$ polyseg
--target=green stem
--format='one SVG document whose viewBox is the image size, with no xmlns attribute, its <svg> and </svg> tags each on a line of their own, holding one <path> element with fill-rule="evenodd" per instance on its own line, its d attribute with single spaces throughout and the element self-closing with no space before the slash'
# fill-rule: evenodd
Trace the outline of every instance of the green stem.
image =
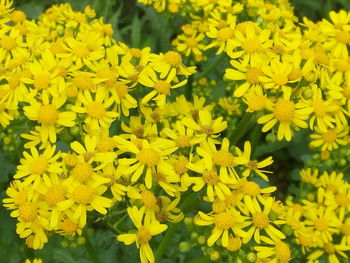
<svg viewBox="0 0 350 263">
<path fill-rule="evenodd" d="M 90 255 L 90 257 L 93 263 L 101 263 L 101 262 L 98 256 L 97 252 L 91 243 L 87 235 L 85 233 L 84 236 L 86 241 L 85 242 L 85 246 L 89 255 Z"/>
<path fill-rule="evenodd" d="M 176 223 L 178 224 L 172 224 L 168 229 L 159 246 L 156 251 L 155 256 L 155 262 L 159 262 L 162 257 L 172 238 L 175 233 L 180 225 L 180 223 Z M 180 206 L 180 210 L 184 211 L 196 203 L 196 198 L 197 194 L 196 193 L 192 193 L 185 197 L 185 198 L 183 202 Z"/>
<path fill-rule="evenodd" d="M 200 73 L 196 76 L 195 75 L 195 80 L 197 80 L 205 76 L 213 70 L 216 69 L 219 64 L 225 59 L 226 55 L 224 54 L 220 54 L 220 55 L 216 57 L 212 63 L 207 67 L 206 67 L 204 71 Z"/>
<path fill-rule="evenodd" d="M 243 118 L 239 121 L 236 127 L 230 137 L 230 145 L 235 146 L 240 139 L 244 136 L 251 126 L 253 124 L 252 119 L 253 114 L 251 113 L 245 113 Z"/>
</svg>

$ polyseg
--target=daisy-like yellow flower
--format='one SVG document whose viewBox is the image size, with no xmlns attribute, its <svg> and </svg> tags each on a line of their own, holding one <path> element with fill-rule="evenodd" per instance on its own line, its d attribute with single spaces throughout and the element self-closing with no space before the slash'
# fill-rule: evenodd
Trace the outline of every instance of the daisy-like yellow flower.
<svg viewBox="0 0 350 263">
<path fill-rule="evenodd" d="M 231 60 L 230 63 L 235 69 L 227 68 L 225 71 L 225 78 L 229 80 L 239 81 L 243 80 L 244 82 L 235 89 L 234 94 L 235 97 L 241 97 L 245 95 L 250 89 L 256 86 L 261 86 L 262 84 L 260 77 L 262 77 L 265 75 L 261 69 L 263 62 L 262 60 L 253 60 L 249 62 L 248 57 L 247 57 L 240 62 L 236 60 Z"/>
<path fill-rule="evenodd" d="M 325 243 L 323 246 L 318 248 L 308 256 L 308 260 L 316 260 L 322 256 L 326 254 L 328 258 L 328 262 L 333 263 L 338 263 L 340 262 L 338 258 L 339 255 L 341 258 L 348 259 L 347 253 L 350 249 L 348 246 L 341 244 L 335 244 L 332 242 L 328 242 L 330 243 Z"/>
<path fill-rule="evenodd" d="M 164 107 L 166 103 L 166 96 L 170 95 L 171 90 L 182 86 L 187 83 L 187 79 L 184 80 L 177 83 L 172 84 L 176 77 L 176 72 L 172 71 L 167 75 L 166 79 L 159 79 L 156 74 L 154 70 L 152 70 L 148 67 L 147 69 L 143 70 L 139 77 L 139 83 L 147 87 L 155 88 L 151 92 L 144 96 L 140 103 L 145 104 L 151 100 L 154 99 L 159 107 Z"/>
<path fill-rule="evenodd" d="M 160 78 L 164 79 L 166 76 L 174 74 L 175 71 L 175 75 L 183 75 L 187 76 L 191 75 L 196 71 L 194 67 L 186 67 L 182 62 L 182 58 L 180 54 L 178 52 L 174 51 L 169 51 L 164 54 L 154 55 L 151 60 L 150 66 L 156 71 L 160 74 Z"/>
<path fill-rule="evenodd" d="M 119 116 L 117 112 L 109 109 L 114 103 L 114 99 L 106 94 L 105 90 L 100 88 L 96 92 L 93 99 L 93 94 L 87 93 L 80 98 L 83 105 L 76 105 L 72 106 L 72 111 L 79 113 L 85 113 L 86 115 L 84 122 L 92 131 L 97 131 L 101 128 L 109 128 L 110 124 L 114 121 L 115 118 Z"/>
<path fill-rule="evenodd" d="M 323 100 L 322 91 L 321 89 L 316 86 L 318 85 L 313 85 L 311 89 L 312 93 L 312 98 L 301 103 L 303 103 L 307 108 L 307 106 L 312 107 L 313 111 L 310 118 L 309 123 L 310 129 L 314 129 L 315 122 L 319 130 L 323 132 L 327 132 L 327 128 L 334 128 L 334 124 L 335 120 L 331 115 L 332 112 L 337 109 L 333 104 L 332 106 L 331 100 L 326 100 L 328 101 Z"/>
<path fill-rule="evenodd" d="M 183 54 L 188 57 L 192 54 L 199 56 L 197 55 L 202 55 L 203 50 L 205 49 L 205 45 L 201 43 L 205 36 L 203 33 L 194 32 L 192 35 L 186 35 L 184 34 L 177 37 L 175 46 L 178 51 L 183 53 Z"/>
<path fill-rule="evenodd" d="M 305 107 L 299 103 L 295 104 L 294 102 L 290 100 L 291 93 L 291 89 L 284 89 L 283 98 L 279 98 L 272 108 L 268 108 L 272 113 L 266 115 L 259 118 L 258 121 L 259 124 L 264 124 L 262 131 L 266 132 L 274 127 L 278 122 L 279 124 L 277 134 L 278 141 L 284 138 L 288 141 L 290 141 L 292 137 L 293 132 L 290 126 L 296 126 L 302 128 L 307 128 L 307 124 L 305 121 L 308 117 L 312 110 L 311 108 Z"/>
<path fill-rule="evenodd" d="M 291 74 L 293 67 L 291 63 L 287 62 L 280 62 L 277 57 L 276 59 L 271 60 L 270 65 L 263 66 L 261 69 L 264 74 L 263 76 L 259 77 L 259 79 L 263 84 L 264 89 L 280 90 L 287 86 L 288 83 L 292 81 L 289 80 L 289 75 Z"/>
<path fill-rule="evenodd" d="M 100 59 L 105 56 L 105 51 L 103 45 L 103 39 L 96 32 L 88 31 L 83 33 L 79 34 L 79 40 L 75 38 L 71 37 L 65 38 L 65 42 L 66 46 L 64 47 L 67 52 L 69 52 L 69 59 L 71 63 L 74 63 L 76 68 L 79 69 L 86 65 L 90 64 L 94 61 Z"/>
<path fill-rule="evenodd" d="M 73 127 L 75 124 L 76 113 L 71 111 L 61 112 L 59 109 L 65 104 L 66 100 L 66 96 L 51 97 L 51 103 L 49 95 L 43 94 L 41 103 L 34 99 L 30 102 L 30 106 L 24 106 L 24 113 L 30 120 L 34 120 L 40 125 L 38 131 L 40 135 L 40 139 L 44 144 L 48 142 L 55 143 L 57 138 L 57 134 L 61 127 Z"/>
<path fill-rule="evenodd" d="M 17 103 L 16 101 L 11 101 L 8 96 L 4 96 L 4 97 L 0 99 L 0 123 L 3 128 L 7 127 L 14 118 L 14 116 L 18 113 L 17 108 L 18 108 Z"/>
<path fill-rule="evenodd" d="M 274 201 L 272 197 L 268 197 L 265 199 L 252 197 L 248 195 L 244 195 L 244 203 L 245 205 L 243 211 L 247 216 L 251 217 L 248 221 L 250 226 L 248 231 L 246 237 L 243 238 L 243 243 L 247 243 L 254 235 L 254 240 L 260 245 L 261 239 L 264 235 L 260 235 L 263 230 L 266 234 L 266 235 L 275 240 L 285 239 L 285 236 L 276 226 L 283 224 L 283 220 L 278 219 L 276 220 L 271 220 L 269 217 Z M 262 211 L 261 205 L 264 207 Z M 260 200 L 260 204 L 259 204 L 258 200 Z"/>
<path fill-rule="evenodd" d="M 347 145 L 349 141 L 345 138 L 348 136 L 349 130 L 348 126 L 337 126 L 334 128 L 329 128 L 325 130 L 327 131 L 321 131 L 320 129 L 316 128 L 315 129 L 316 133 L 309 135 L 312 140 L 310 143 L 311 148 L 312 147 L 317 147 L 315 148 L 321 147 L 322 152 L 323 151 L 331 151 L 339 148 L 339 145 Z"/>
<path fill-rule="evenodd" d="M 66 200 L 61 201 L 57 203 L 58 209 L 63 210 L 71 209 L 75 212 L 72 216 L 73 220 L 78 221 L 80 225 L 85 226 L 87 218 L 87 211 L 95 210 L 101 214 L 107 214 L 107 208 L 111 207 L 113 203 L 111 199 L 101 196 L 108 188 L 102 184 L 109 182 L 109 180 L 102 180 L 100 176 L 99 180 L 90 180 L 83 183 L 78 180 L 72 180 L 71 184 L 67 188 Z"/>
<path fill-rule="evenodd" d="M 199 212 L 194 221 L 196 225 L 203 226 L 215 225 L 212 231 L 210 236 L 207 241 L 208 246 L 212 246 L 216 241 L 220 239 L 222 243 L 223 247 L 227 247 L 229 244 L 229 237 L 232 233 L 234 236 L 243 237 L 243 238 L 247 236 L 247 233 L 244 231 L 242 229 L 245 223 L 246 218 L 239 213 L 239 212 L 232 207 L 223 212 L 206 214 L 202 212 Z"/>
<path fill-rule="evenodd" d="M 167 224 L 160 224 L 157 220 L 149 221 L 145 220 L 144 216 L 145 214 L 145 209 L 143 208 L 139 209 L 135 206 L 127 209 L 128 214 L 137 229 L 137 233 L 122 234 L 117 236 L 117 240 L 124 243 L 125 245 L 129 245 L 136 242 L 136 245 L 139 249 L 141 263 L 154 263 L 155 259 L 154 260 L 154 255 L 149 243 L 153 236 L 157 235 L 163 232 L 167 229 Z"/>
<path fill-rule="evenodd" d="M 174 152 L 177 148 L 173 147 L 169 147 L 169 144 L 158 143 L 149 143 L 145 140 L 142 141 L 141 148 L 139 148 L 133 143 L 120 137 L 117 137 L 116 140 L 118 148 L 125 152 L 131 153 L 134 155 L 130 158 L 119 158 L 119 168 L 123 174 L 131 177 L 131 182 L 137 182 L 141 176 L 144 172 L 146 170 L 145 178 L 143 179 L 147 188 L 151 188 L 152 186 L 153 176 L 156 175 L 156 168 L 161 169 L 161 173 L 165 172 L 165 176 L 174 174 L 176 175 L 170 163 L 166 162 L 167 156 Z"/>
<path fill-rule="evenodd" d="M 247 177 L 252 173 L 250 172 L 254 172 L 266 181 L 268 181 L 268 176 L 264 173 L 273 173 L 270 171 L 264 170 L 260 170 L 260 168 L 263 168 L 272 164 L 273 160 L 271 156 L 268 157 L 264 160 L 259 162 L 251 160 L 250 161 L 251 155 L 251 145 L 249 141 L 246 141 L 244 145 L 244 149 L 243 153 L 238 147 L 236 147 L 236 151 L 238 155 L 237 159 L 237 163 L 240 164 L 244 165 L 248 168 L 241 174 L 245 177 Z"/>
<path fill-rule="evenodd" d="M 184 125 L 196 131 L 201 134 L 205 134 L 208 136 L 216 137 L 220 135 L 217 133 L 219 133 L 224 130 L 227 126 L 227 122 L 223 120 L 223 117 L 219 117 L 215 119 L 212 119 L 211 111 L 207 110 L 200 110 L 198 113 L 198 119 L 196 121 L 196 116 L 189 117 L 185 117 L 182 121 Z"/>
<path fill-rule="evenodd" d="M 236 16 L 231 14 L 229 14 L 225 22 L 225 26 L 221 27 L 220 22 L 215 20 L 212 20 L 210 25 L 209 23 L 209 31 L 205 33 L 208 37 L 213 39 L 209 45 L 205 48 L 208 49 L 214 47 L 218 47 L 216 54 L 220 54 L 224 51 L 226 52 L 228 48 L 230 41 L 232 41 L 235 35 L 235 31 L 234 31 L 236 24 Z"/>
<path fill-rule="evenodd" d="M 130 109 L 136 108 L 138 104 L 134 97 L 133 97 L 129 94 L 129 90 L 130 90 L 129 86 L 121 82 L 117 82 L 110 88 L 110 92 L 115 100 L 116 105 L 117 103 L 118 112 L 122 112 L 125 116 L 129 116 Z"/>
<path fill-rule="evenodd" d="M 220 200 L 224 200 L 226 195 L 230 195 L 231 191 L 229 187 L 226 185 L 227 181 L 223 180 L 219 175 L 216 170 L 211 163 L 204 161 L 206 160 L 202 160 L 196 163 L 188 163 L 186 167 L 202 176 L 198 177 L 194 177 L 184 176 L 183 182 L 187 187 L 194 184 L 193 189 L 196 192 L 200 191 L 206 185 L 206 194 L 210 202 L 213 202 L 217 196 Z M 232 184 L 235 181 L 231 181 Z"/>
<path fill-rule="evenodd" d="M 272 43 L 269 39 L 270 31 L 266 29 L 262 30 L 253 22 L 244 23 L 238 24 L 234 32 L 234 36 L 233 40 L 229 42 L 229 46 L 227 49 L 227 53 L 232 59 L 236 59 L 240 57 L 247 58 L 249 61 L 254 60 L 261 60 L 261 55 L 265 53 L 269 47 L 271 47 Z"/>
<path fill-rule="evenodd" d="M 49 144 L 41 154 L 35 147 L 30 148 L 30 153 L 26 152 L 22 152 L 24 157 L 20 161 L 21 164 L 17 166 L 17 171 L 14 177 L 15 179 L 26 178 L 25 183 L 29 185 L 33 181 L 33 187 L 36 188 L 42 180 L 49 180 L 50 174 L 60 174 L 62 171 L 61 164 L 58 160 L 61 156 L 60 152 L 55 153 L 56 149 L 55 145 L 51 146 Z"/>
<path fill-rule="evenodd" d="M 156 219 L 161 223 L 167 222 L 168 221 L 172 223 L 177 223 L 181 221 L 184 217 L 184 216 L 180 208 L 177 207 L 180 201 L 180 197 L 176 197 L 174 200 L 170 200 L 168 197 L 164 196 L 159 196 L 158 199 L 159 210 L 156 214 Z"/>
<path fill-rule="evenodd" d="M 175 125 L 174 125 L 173 129 L 167 128 L 163 129 L 162 132 L 163 133 L 171 139 L 172 139 L 177 147 L 182 148 L 191 147 L 199 143 L 205 139 L 205 135 L 203 134 L 199 135 L 195 135 L 193 130 L 189 128 L 185 127 L 181 121 L 176 121 Z"/>
<path fill-rule="evenodd" d="M 257 254 L 258 258 L 264 259 L 269 258 L 268 262 L 275 263 L 287 263 L 291 261 L 292 259 L 292 255 L 291 250 L 288 245 L 284 242 L 280 241 L 274 241 L 268 238 L 264 238 L 263 240 L 266 244 L 271 245 L 273 246 L 255 246 L 254 249 L 258 252 Z"/>
<path fill-rule="evenodd" d="M 332 241 L 334 234 L 339 232 L 339 228 L 341 224 L 339 220 L 335 214 L 333 208 L 320 206 L 314 209 L 309 209 L 303 214 L 306 218 L 305 225 L 313 231 L 314 235 L 318 237 L 320 241 L 322 241 L 324 245 Z"/>
</svg>

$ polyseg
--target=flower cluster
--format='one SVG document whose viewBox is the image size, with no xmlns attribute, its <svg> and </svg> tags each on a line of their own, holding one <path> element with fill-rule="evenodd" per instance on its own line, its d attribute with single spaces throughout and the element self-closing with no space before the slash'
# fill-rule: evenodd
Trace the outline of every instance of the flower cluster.
<svg viewBox="0 0 350 263">
<path fill-rule="evenodd" d="M 310 262 L 318 263 L 327 258 L 329 262 L 341 262 L 340 259 L 348 259 L 349 252 L 350 248 L 349 243 L 350 231 L 350 192 L 349 183 L 345 181 L 343 173 L 330 172 L 332 173 L 325 172 L 321 173 L 318 169 L 309 169 L 301 170 L 300 174 L 302 182 L 300 194 L 294 198 L 290 197 L 287 201 L 287 206 L 288 216 L 286 219 L 286 223 L 290 228 L 297 243 L 302 248 L 302 252 Z"/>
</svg>

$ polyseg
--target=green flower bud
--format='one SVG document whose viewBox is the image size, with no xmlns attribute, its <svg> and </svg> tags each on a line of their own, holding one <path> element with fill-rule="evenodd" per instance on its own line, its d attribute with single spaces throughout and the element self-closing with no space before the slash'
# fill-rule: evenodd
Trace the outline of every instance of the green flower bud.
<svg viewBox="0 0 350 263">
<path fill-rule="evenodd" d="M 188 242 L 180 242 L 179 245 L 179 251 L 182 253 L 186 253 L 190 251 L 191 249 L 192 248 L 190 243 Z"/>
<path fill-rule="evenodd" d="M 247 261 L 250 262 L 256 262 L 257 257 L 255 253 L 251 252 L 249 253 L 248 253 L 247 257 Z"/>
</svg>

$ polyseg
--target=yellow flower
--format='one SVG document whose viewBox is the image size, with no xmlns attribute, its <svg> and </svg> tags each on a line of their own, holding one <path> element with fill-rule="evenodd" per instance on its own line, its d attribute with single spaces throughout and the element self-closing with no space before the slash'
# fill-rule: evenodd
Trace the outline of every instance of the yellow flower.
<svg viewBox="0 0 350 263">
<path fill-rule="evenodd" d="M 347 134 L 348 136 L 349 130 L 348 126 L 337 126 L 334 128 L 329 128 L 325 130 L 327 131 L 321 131 L 320 129 L 316 128 L 315 129 L 316 133 L 310 135 L 310 138 L 313 139 L 310 143 L 311 148 L 312 147 L 321 147 L 322 152 L 323 151 L 328 150 L 326 151 L 331 151 L 339 148 L 339 145 L 347 145 L 348 141 L 346 139 Z"/>
<path fill-rule="evenodd" d="M 175 46 L 178 51 L 183 53 L 186 56 L 190 56 L 191 54 L 198 55 L 202 55 L 202 51 L 205 49 L 205 45 L 201 43 L 205 36 L 203 33 L 194 32 L 192 35 L 188 35 L 182 34 L 184 35 L 179 35 L 176 40 L 177 41 Z"/>
<path fill-rule="evenodd" d="M 330 243 L 325 243 L 322 247 L 318 248 L 308 256 L 309 261 L 310 260 L 316 260 L 322 256 L 326 254 L 328 258 L 328 262 L 332 263 L 336 263 L 340 262 L 337 256 L 341 256 L 343 258 L 348 259 L 348 257 L 346 254 L 350 249 L 349 247 L 341 244 L 335 244 L 332 242 L 328 242 Z"/>
<path fill-rule="evenodd" d="M 61 163 L 57 161 L 60 157 L 60 152 L 55 153 L 56 149 L 55 145 L 51 146 L 47 146 L 43 152 L 39 153 L 35 147 L 30 148 L 30 154 L 27 152 L 23 152 L 24 157 L 20 161 L 21 164 L 17 166 L 17 171 L 13 178 L 17 179 L 22 178 L 26 178 L 25 181 L 28 185 L 34 182 L 32 187 L 36 188 L 42 180 L 49 180 L 50 174 L 59 174 L 62 172 Z"/>
<path fill-rule="evenodd" d="M 259 124 L 264 124 L 262 131 L 265 132 L 271 129 L 278 123 L 279 123 L 277 134 L 278 141 L 284 138 L 288 141 L 290 141 L 293 133 L 291 127 L 295 125 L 301 128 L 307 128 L 307 124 L 305 121 L 308 117 L 312 109 L 308 107 L 304 107 L 299 103 L 295 104 L 294 102 L 290 100 L 291 93 L 291 89 L 284 89 L 283 98 L 279 98 L 275 104 L 274 104 L 273 108 L 269 109 L 272 113 L 261 117 L 257 120 Z"/>
<path fill-rule="evenodd" d="M 79 113 L 86 113 L 84 123 L 93 131 L 97 131 L 101 128 L 109 128 L 110 125 L 118 115 L 118 113 L 110 109 L 114 102 L 113 98 L 108 96 L 104 90 L 100 88 L 96 91 L 94 99 L 90 93 L 85 93 L 80 99 L 83 106 L 76 105 L 72 106 L 72 111 Z"/>
<path fill-rule="evenodd" d="M 150 189 L 153 184 L 153 178 L 156 173 L 156 167 L 162 173 L 164 173 L 165 178 L 168 176 L 176 175 L 170 163 L 166 162 L 167 156 L 177 149 L 173 147 L 169 147 L 169 145 L 161 143 L 149 143 L 143 139 L 142 144 L 140 150 L 135 144 L 120 137 L 116 138 L 118 148 L 124 152 L 128 152 L 134 155 L 130 158 L 119 158 L 119 165 L 118 169 L 120 169 L 123 175 L 131 176 L 131 182 L 137 182 L 146 169 L 146 174 L 143 180 L 147 188 Z"/>
<path fill-rule="evenodd" d="M 75 123 L 76 114 L 72 111 L 60 112 L 59 109 L 64 105 L 66 101 L 66 97 L 62 95 L 58 97 L 51 97 L 51 103 L 49 95 L 43 94 L 42 99 L 42 103 L 34 99 L 30 101 L 30 106 L 24 106 L 24 113 L 30 120 L 34 120 L 40 125 L 37 131 L 39 132 L 42 143 L 45 144 L 48 142 L 55 143 L 57 138 L 57 133 L 61 130 L 61 126 L 68 127 L 74 127 Z"/>
<path fill-rule="evenodd" d="M 163 232 L 167 229 L 167 224 L 160 224 L 157 220 L 149 221 L 145 220 L 144 216 L 145 214 L 144 208 L 139 209 L 135 206 L 127 209 L 128 214 L 138 231 L 134 234 L 128 233 L 130 234 L 122 234 L 117 236 L 117 240 L 124 243 L 125 245 L 129 245 L 136 242 L 136 245 L 139 249 L 140 253 L 140 259 L 142 263 L 154 263 L 155 259 L 154 260 L 154 255 L 149 243 L 153 236 L 157 235 Z"/>
<path fill-rule="evenodd" d="M 244 150 L 242 154 L 242 151 L 237 147 L 236 146 L 236 151 L 238 155 L 237 159 L 237 163 L 240 164 L 245 165 L 247 169 L 241 174 L 245 177 L 249 176 L 251 172 L 254 172 L 262 178 L 267 181 L 268 181 L 268 176 L 264 174 L 267 173 L 273 173 L 270 171 L 264 170 L 260 170 L 260 168 L 263 168 L 272 164 L 273 162 L 271 155 L 264 160 L 259 162 L 250 160 L 251 156 L 251 146 L 249 141 L 246 141 L 244 145 Z"/>
<path fill-rule="evenodd" d="M 151 100 L 154 99 L 159 107 L 164 107 L 166 103 L 166 96 L 169 96 L 171 90 L 182 86 L 188 83 L 186 79 L 177 83 L 173 84 L 170 82 L 174 82 L 176 77 L 176 72 L 172 71 L 167 75 L 166 79 L 158 79 L 156 73 L 152 69 L 148 68 L 143 70 L 139 77 L 139 83 L 147 87 L 155 88 L 151 92 L 144 96 L 140 103 L 145 104 Z"/>
<path fill-rule="evenodd" d="M 267 258 L 271 259 L 267 262 L 276 263 L 287 263 L 291 261 L 292 259 L 291 251 L 289 247 L 285 242 L 279 241 L 272 241 L 271 239 L 265 238 L 264 239 L 264 243 L 268 243 L 266 244 L 271 245 L 273 246 L 255 246 L 254 249 L 259 252 L 257 254 L 258 257 L 263 259 Z"/>
<path fill-rule="evenodd" d="M 247 221 L 250 225 L 247 235 L 243 239 L 243 243 L 249 242 L 253 236 L 255 241 L 259 244 L 264 236 L 260 234 L 263 230 L 266 234 L 268 236 L 274 240 L 284 239 L 285 235 L 275 227 L 284 223 L 282 220 L 271 220 L 268 215 L 271 213 L 274 202 L 272 197 L 268 197 L 265 199 L 252 197 L 247 194 L 244 198 L 244 213 L 251 218 Z M 262 211 L 261 205 L 264 207 Z M 259 200 L 261 204 L 257 201 Z"/>
<path fill-rule="evenodd" d="M 231 232 L 234 236 L 243 237 L 243 238 L 247 236 L 247 233 L 242 230 L 245 223 L 246 218 L 241 215 L 238 211 L 233 208 L 230 208 L 223 212 L 206 214 L 202 212 L 199 212 L 194 221 L 196 225 L 203 226 L 208 226 L 213 224 L 215 225 L 212 231 L 210 236 L 207 241 L 208 246 L 213 246 L 215 242 L 221 238 L 221 240 L 223 247 L 229 247 L 229 236 Z"/>
<path fill-rule="evenodd" d="M 195 116 L 189 117 L 185 117 L 182 121 L 184 125 L 196 131 L 201 134 L 205 134 L 208 136 L 216 137 L 220 135 L 217 133 L 219 133 L 224 130 L 227 126 L 227 122 L 223 121 L 223 117 L 219 117 L 215 119 L 212 119 L 211 111 L 207 110 L 200 110 L 198 113 L 198 120 L 195 120 Z"/>
</svg>

